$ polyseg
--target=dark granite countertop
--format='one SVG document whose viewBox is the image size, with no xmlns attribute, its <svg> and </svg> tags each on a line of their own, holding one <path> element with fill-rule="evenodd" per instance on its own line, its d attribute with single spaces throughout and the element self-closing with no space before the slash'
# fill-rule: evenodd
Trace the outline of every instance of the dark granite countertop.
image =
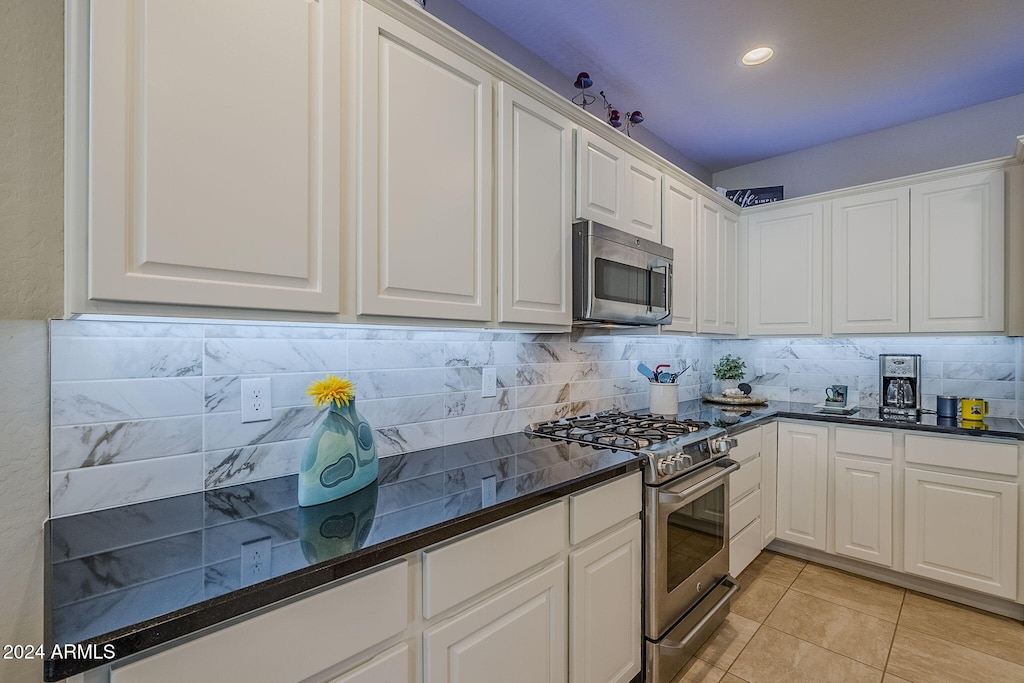
<svg viewBox="0 0 1024 683">
<path fill-rule="evenodd" d="M 54 644 L 91 646 L 98 658 L 45 659 L 45 681 L 55 681 L 116 660 L 266 606 L 642 467 L 636 455 L 547 440 L 517 433 L 384 458 L 378 482 L 339 501 L 310 508 L 298 508 L 296 475 L 50 520 L 46 523 L 45 608 L 46 653 L 52 653 Z M 243 543 L 268 538 L 273 546 L 265 580 L 242 587 L 240 549 Z M 482 501 L 481 479 L 496 476 L 496 502 L 487 506 Z"/>
<path fill-rule="evenodd" d="M 715 405 L 699 400 L 680 402 L 679 417 L 704 420 L 714 425 L 726 428 L 729 433 L 736 433 L 773 419 L 784 418 L 843 424 L 976 437 L 1024 440 L 1024 429 L 1015 418 L 985 418 L 982 427 L 967 425 L 957 420 L 940 418 L 933 414 L 923 414 L 918 422 L 905 422 L 882 419 L 876 409 L 864 408 L 849 416 L 823 413 L 813 404 L 776 401 L 747 410 Z"/>
</svg>

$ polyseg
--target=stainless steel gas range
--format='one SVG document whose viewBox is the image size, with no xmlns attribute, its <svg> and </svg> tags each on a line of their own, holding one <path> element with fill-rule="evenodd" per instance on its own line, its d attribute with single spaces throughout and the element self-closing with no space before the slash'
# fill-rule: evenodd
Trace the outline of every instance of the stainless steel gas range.
<svg viewBox="0 0 1024 683">
<path fill-rule="evenodd" d="M 644 610 L 645 680 L 649 683 L 669 683 L 728 613 L 730 599 L 739 588 L 729 574 L 729 474 L 739 469 L 739 464 L 726 457 L 735 440 L 727 438 L 723 429 L 710 427 L 710 423 L 609 411 L 530 425 L 525 431 L 536 436 L 579 442 L 597 447 L 632 451 L 644 458 Z"/>
</svg>

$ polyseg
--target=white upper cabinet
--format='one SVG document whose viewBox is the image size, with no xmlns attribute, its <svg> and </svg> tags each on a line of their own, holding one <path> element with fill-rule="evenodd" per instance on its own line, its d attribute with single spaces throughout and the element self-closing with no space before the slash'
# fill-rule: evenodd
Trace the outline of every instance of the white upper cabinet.
<svg viewBox="0 0 1024 683">
<path fill-rule="evenodd" d="M 800 206 L 761 210 L 744 218 L 749 243 L 748 333 L 752 335 L 820 335 L 823 331 L 823 203 L 814 203 Z"/>
<path fill-rule="evenodd" d="M 625 179 L 626 225 L 622 228 L 628 232 L 658 243 L 662 243 L 662 173 L 650 165 L 629 156 L 626 165 Z"/>
<path fill-rule="evenodd" d="M 906 333 L 910 331 L 910 194 L 906 187 L 840 198 L 831 202 L 832 332 L 837 335 L 867 333 Z"/>
<path fill-rule="evenodd" d="M 697 332 L 697 230 L 699 195 L 692 187 L 666 175 L 663 187 L 663 228 L 664 244 L 673 249 L 672 313 L 672 324 L 663 327 L 667 330 L 683 332 Z"/>
<path fill-rule="evenodd" d="M 339 312 L 340 230 L 340 91 L 340 2 L 208 2 L 204 0 L 106 0 L 92 3 L 90 16 L 88 280 L 88 299 L 323 312 Z"/>
<path fill-rule="evenodd" d="M 1001 332 L 1004 328 L 1004 246 L 1005 240 L 1004 171 L 993 171 L 964 175 L 911 186 L 911 332 Z"/>
<path fill-rule="evenodd" d="M 736 217 L 714 202 L 701 197 L 699 206 L 697 310 L 698 320 L 697 331 L 703 333 L 734 335 L 739 333 L 738 277 L 739 273 L 739 225 Z"/>
<path fill-rule="evenodd" d="M 498 91 L 498 219 L 499 321 L 571 326 L 571 233 L 572 126 L 570 121 L 545 105 L 501 82 Z"/>
<path fill-rule="evenodd" d="M 624 194 L 627 153 L 585 128 L 578 128 L 576 161 L 577 159 L 575 215 L 577 219 L 592 220 L 613 227 L 621 228 L 625 220 L 626 212 Z"/>
<path fill-rule="evenodd" d="M 585 128 L 579 128 L 576 153 L 576 180 L 575 218 L 583 220 L 591 220 L 658 243 L 662 241 L 662 173 L 650 165 L 637 159 L 616 145 Z"/>
<path fill-rule="evenodd" d="M 492 163 L 493 79 L 487 71 L 369 5 L 361 6 L 362 53 L 360 102 L 362 135 L 359 163 L 360 177 L 358 313 L 366 314 L 478 321 L 491 320 L 492 284 Z"/>
</svg>

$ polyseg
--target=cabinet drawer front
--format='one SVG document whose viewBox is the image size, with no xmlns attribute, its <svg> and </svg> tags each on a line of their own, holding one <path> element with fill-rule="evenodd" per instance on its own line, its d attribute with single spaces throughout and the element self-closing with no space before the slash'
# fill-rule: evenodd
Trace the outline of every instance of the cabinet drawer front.
<svg viewBox="0 0 1024 683">
<path fill-rule="evenodd" d="M 329 683 L 407 683 L 410 678 L 409 674 L 410 662 L 409 648 L 407 644 L 403 643 L 379 655 L 369 662 L 334 679 Z"/>
<path fill-rule="evenodd" d="M 836 452 L 892 460 L 893 436 L 891 432 L 865 429 L 835 428 L 835 444 Z"/>
<path fill-rule="evenodd" d="M 405 630 L 410 618 L 408 594 L 408 563 L 402 562 L 194 640 L 111 671 L 111 683 L 177 683 L 181 681 L 300 681 Z"/>
<path fill-rule="evenodd" d="M 729 457 L 738 462 L 742 463 L 760 453 L 762 440 L 761 428 L 759 427 L 734 436 L 738 443 L 729 452 Z"/>
<path fill-rule="evenodd" d="M 570 539 L 572 544 L 577 544 L 614 525 L 638 514 L 642 507 L 642 487 L 641 474 L 637 472 L 628 476 L 572 496 L 570 500 L 570 512 L 571 518 Z"/>
<path fill-rule="evenodd" d="M 1016 444 L 1004 443 L 986 443 L 979 440 L 971 440 L 915 436 L 907 435 L 906 440 L 906 462 L 911 463 L 955 468 L 1001 475 L 1014 476 L 1018 475 L 1018 448 Z"/>
<path fill-rule="evenodd" d="M 565 547 L 566 505 L 562 500 L 554 504 L 485 530 L 435 550 L 424 552 L 423 569 L 423 608 L 425 617 L 430 618 L 466 600 L 499 584 L 561 551 Z"/>
<path fill-rule="evenodd" d="M 762 474 L 761 469 L 761 457 L 759 456 L 751 460 L 742 464 L 739 470 L 731 474 L 729 479 L 730 503 L 734 503 L 742 498 L 753 490 L 760 486 Z"/>
<path fill-rule="evenodd" d="M 759 555 L 762 548 L 761 541 L 762 532 L 760 519 L 757 519 L 732 538 L 730 542 L 730 574 L 735 577 L 741 572 Z"/>
<path fill-rule="evenodd" d="M 731 506 L 729 523 L 730 525 L 730 534 L 734 538 L 756 518 L 760 516 L 761 512 L 761 491 L 755 491 L 739 502 Z"/>
</svg>

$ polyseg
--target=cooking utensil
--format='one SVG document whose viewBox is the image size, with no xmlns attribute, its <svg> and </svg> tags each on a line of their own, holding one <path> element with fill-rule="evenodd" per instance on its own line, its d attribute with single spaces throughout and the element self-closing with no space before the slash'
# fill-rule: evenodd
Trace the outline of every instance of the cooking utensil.
<svg viewBox="0 0 1024 683">
<path fill-rule="evenodd" d="M 653 371 L 647 366 L 643 363 L 639 363 L 637 367 L 637 371 L 641 374 L 647 378 L 652 382 L 656 382 L 657 380 L 655 375 Z"/>
</svg>

